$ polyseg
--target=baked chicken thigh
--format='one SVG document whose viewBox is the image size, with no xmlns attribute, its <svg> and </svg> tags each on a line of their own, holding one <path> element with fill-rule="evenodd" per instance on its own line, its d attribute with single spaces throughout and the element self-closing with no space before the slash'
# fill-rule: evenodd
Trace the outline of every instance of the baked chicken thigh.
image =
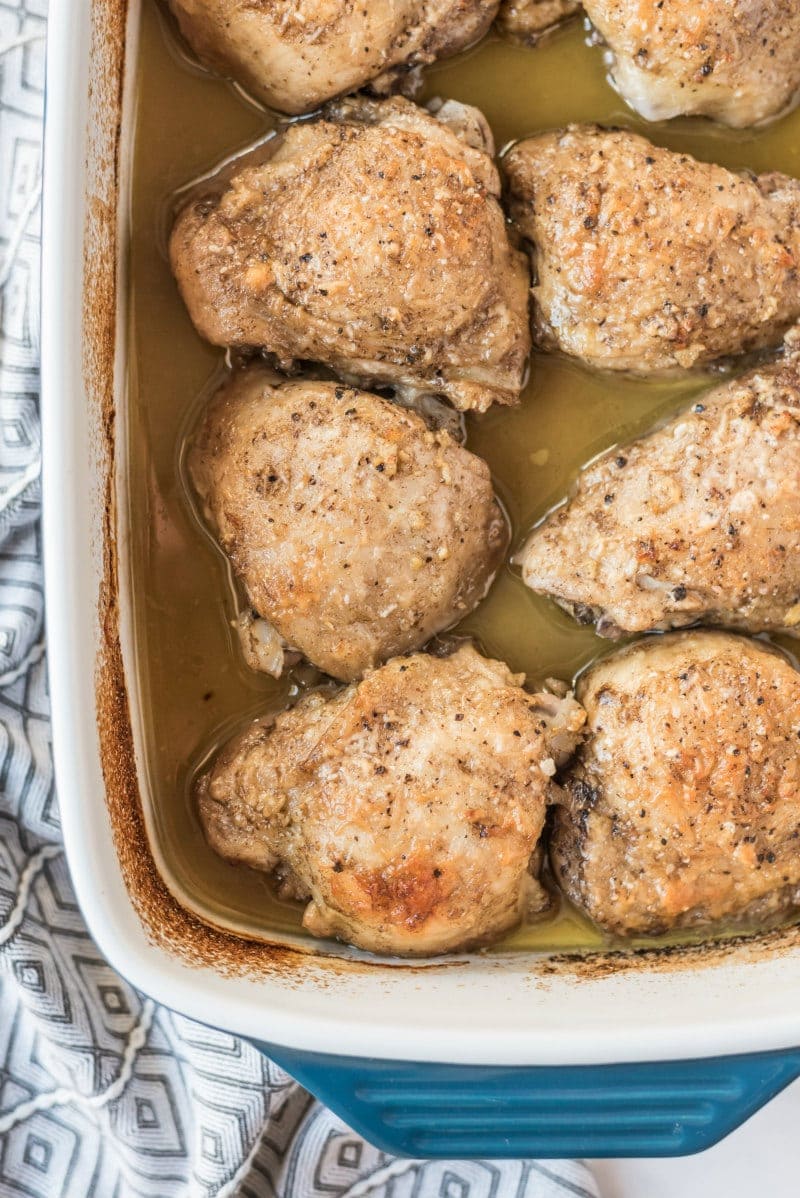
<svg viewBox="0 0 800 1198">
<path fill-rule="evenodd" d="M 664 120 L 683 114 L 706 115 L 736 127 L 749 126 L 784 112 L 800 95 L 800 6 L 796 0 L 638 0 L 584 0 L 585 10 L 612 52 L 612 78 L 625 100 L 648 120 Z"/>
<path fill-rule="evenodd" d="M 314 935 L 335 936 L 373 952 L 432 955 L 486 942 L 515 924 L 526 910 L 543 907 L 543 891 L 528 869 L 543 827 L 547 781 L 578 740 L 584 715 L 573 699 L 525 692 L 506 666 L 464 646 L 448 659 L 419 655 L 394 660 L 332 698 L 313 692 L 278 717 L 258 721 L 227 747 L 198 785 L 199 811 L 210 845 L 229 860 L 276 873 L 284 895 L 308 902 L 303 923 Z"/>
<path fill-rule="evenodd" d="M 507 529 L 484 462 L 456 443 L 446 431 L 430 431 L 421 417 L 376 396 L 332 383 L 299 381 L 274 387 L 264 370 L 251 368 L 233 377 L 211 403 L 189 453 L 189 470 L 208 519 L 244 587 L 251 606 L 292 646 L 325 672 L 349 681 L 394 655 L 421 647 L 429 638 L 466 615 L 486 594 L 507 543 Z"/>
<path fill-rule="evenodd" d="M 580 0 L 502 0 L 496 24 L 499 32 L 503 35 L 518 41 L 533 45 L 541 36 L 581 10 Z"/>
<path fill-rule="evenodd" d="M 512 217 L 530 245 L 534 269 L 534 333 L 541 346 L 562 351 L 598 368 L 651 374 L 703 366 L 725 356 L 778 343 L 789 326 L 800 317 L 800 182 L 775 172 L 757 177 L 742 175 L 658 147 L 630 132 L 574 125 L 563 131 L 544 134 L 519 142 L 505 157 Z"/>
<path fill-rule="evenodd" d="M 669 929 L 766 921 L 799 908 L 800 896 L 800 675 L 781 654 L 758 642 L 719 632 L 691 632 L 644 639 L 600 662 L 581 678 L 577 693 L 586 710 L 588 734 L 563 786 L 550 848 L 555 875 L 565 892 L 603 928 L 620 935 L 664 933 Z"/>
<path fill-rule="evenodd" d="M 790 332 L 783 356 L 711 391 L 663 427 L 630 445 L 617 447 L 593 462 L 580 476 L 575 494 L 536 528 L 518 558 L 528 587 L 552 596 L 583 623 L 596 623 L 598 632 L 607 636 L 677 627 L 701 621 L 764 631 L 800 632 L 800 330 Z"/>
<path fill-rule="evenodd" d="M 201 334 L 215 344 L 268 351 L 286 371 L 303 358 L 326 364 L 349 381 L 390 384 L 410 392 L 443 394 L 458 408 L 484 410 L 492 403 L 517 401 L 530 344 L 528 321 L 528 271 L 524 256 L 510 246 L 502 212 L 491 135 L 480 112 L 451 101 L 434 116 L 402 98 L 385 101 L 352 100 L 327 108 L 321 119 L 295 124 L 261 150 L 263 160 L 240 163 L 194 196 L 177 218 L 171 238 L 171 262 L 191 317 Z"/>
<path fill-rule="evenodd" d="M 292 115 L 311 111 L 327 100 L 358 89 L 369 83 L 381 90 L 390 88 L 411 70 L 460 51 L 480 38 L 488 29 L 498 9 L 498 0 L 384 0 L 380 3 L 354 4 L 344 0 L 271 0 L 267 3 L 252 3 L 245 0 L 169 0 L 184 37 L 202 61 L 234 79 L 269 106 Z"/>
</svg>

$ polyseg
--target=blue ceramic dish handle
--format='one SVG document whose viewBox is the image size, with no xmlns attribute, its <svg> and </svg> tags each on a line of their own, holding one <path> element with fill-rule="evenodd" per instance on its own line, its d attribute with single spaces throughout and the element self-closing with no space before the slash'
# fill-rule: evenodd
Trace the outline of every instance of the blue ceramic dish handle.
<svg viewBox="0 0 800 1198">
<path fill-rule="evenodd" d="M 707 1149 L 739 1125 L 800 1074 L 800 1050 L 695 1060 L 597 1066 L 543 1067 L 488 1067 L 396 1062 L 312 1054 L 256 1042 L 256 1046 L 320 1099 L 369 1142 L 388 1153 L 418 1158 L 641 1157 L 684 1155 Z"/>
</svg>

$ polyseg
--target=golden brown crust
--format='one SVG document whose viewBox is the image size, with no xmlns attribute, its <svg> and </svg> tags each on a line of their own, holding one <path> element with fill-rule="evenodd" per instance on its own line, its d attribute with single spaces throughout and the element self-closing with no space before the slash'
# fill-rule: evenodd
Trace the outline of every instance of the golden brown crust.
<svg viewBox="0 0 800 1198">
<path fill-rule="evenodd" d="M 269 374 L 253 367 L 234 376 L 218 393 L 204 417 L 189 455 L 189 469 L 207 516 L 244 587 L 253 609 L 276 629 L 284 641 L 330 675 L 349 681 L 394 655 L 416 649 L 466 615 L 485 595 L 508 543 L 506 525 L 485 463 L 456 443 L 446 431 L 430 431 L 419 415 L 368 393 L 332 383 L 306 381 L 273 386 Z"/>
<path fill-rule="evenodd" d="M 613 53 L 612 75 L 618 89 L 632 107 L 650 120 L 666 120 L 682 114 L 707 115 L 736 127 L 750 126 L 784 112 L 800 95 L 800 7 L 795 0 L 732 0 L 724 4 L 692 0 L 585 0 L 585 10 Z"/>
<path fill-rule="evenodd" d="M 800 675 L 783 656 L 756 641 L 721 633 L 703 631 L 648 638 L 602 660 L 581 679 L 577 693 L 587 712 L 588 735 L 565 781 L 551 847 L 554 871 L 561 886 L 601 926 L 620 935 L 661 933 L 677 927 L 698 927 L 766 920 L 798 908 L 800 895 Z"/>
<path fill-rule="evenodd" d="M 527 586 L 550 595 L 585 623 L 595 622 L 602 635 L 665 629 L 704 621 L 755 631 L 800 632 L 800 331 L 790 334 L 784 356 L 710 392 L 657 431 L 629 445 L 618 446 L 591 464 L 579 478 L 576 493 L 534 530 L 518 558 Z"/>
<path fill-rule="evenodd" d="M 578 740 L 584 715 L 574 700 L 526 693 L 504 665 L 482 658 L 466 645 L 446 660 L 423 655 L 395 659 L 330 700 L 313 694 L 273 721 L 257 724 L 226 748 L 198 789 L 200 812 L 211 846 L 230 859 L 278 872 L 290 894 L 310 899 L 304 922 L 314 934 L 336 936 L 372 951 L 414 954 L 446 952 L 485 942 L 516 923 L 532 898 L 541 902 L 541 892 L 528 871 L 543 826 L 547 780 Z"/>
<path fill-rule="evenodd" d="M 544 35 L 565 21 L 581 12 L 581 0 L 502 0 L 496 22 L 496 27 L 503 36 L 532 46 Z"/>
<path fill-rule="evenodd" d="M 642 137 L 625 131 L 576 126 L 528 139 L 514 146 L 503 161 L 510 185 L 510 214 L 531 245 L 536 283 L 533 289 L 535 337 L 544 348 L 558 349 L 602 369 L 665 373 L 708 364 L 724 356 L 778 343 L 788 327 L 800 317 L 800 182 L 778 174 L 748 177 L 655 146 Z"/>
<path fill-rule="evenodd" d="M 292 114 L 309 112 L 338 95 L 356 91 L 371 82 L 390 87 L 412 69 L 453 54 L 475 42 L 487 31 L 498 8 L 498 0 L 385 0 L 378 4 L 363 4 L 348 0 L 269 0 L 169 0 L 182 33 L 201 61 L 230 76 L 271 107 Z"/>
<path fill-rule="evenodd" d="M 191 316 L 201 334 L 216 344 L 268 350 L 286 370 L 300 359 L 322 362 L 350 381 L 389 383 L 409 390 L 443 394 L 458 408 L 485 410 L 492 402 L 516 403 L 530 346 L 527 300 L 528 274 L 524 256 L 511 248 L 498 198 L 500 181 L 488 153 L 475 146 L 475 130 L 486 126 L 479 114 L 454 103 L 443 106 L 440 121 L 406 100 L 379 101 L 353 100 L 328 110 L 325 118 L 291 126 L 265 162 L 226 172 L 226 181 L 193 198 L 177 219 L 171 239 L 171 263 Z M 469 142 L 452 130 L 459 110 L 469 131 Z"/>
</svg>

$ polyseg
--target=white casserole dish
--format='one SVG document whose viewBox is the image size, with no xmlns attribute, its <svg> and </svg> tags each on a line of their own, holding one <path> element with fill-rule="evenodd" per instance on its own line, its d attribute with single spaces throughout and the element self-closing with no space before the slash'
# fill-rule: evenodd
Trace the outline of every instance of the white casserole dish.
<svg viewBox="0 0 800 1198">
<path fill-rule="evenodd" d="M 294 1051 L 362 1060 L 512 1067 L 557 1067 L 696 1060 L 788 1050 L 800 1044 L 800 936 L 795 929 L 728 946 L 614 957 L 477 956 L 426 965 L 370 962 L 346 953 L 333 957 L 285 942 L 256 946 L 207 927 L 181 908 L 162 883 L 147 837 L 147 799 L 126 578 L 124 438 L 126 326 L 125 264 L 133 81 L 139 0 L 51 0 L 45 169 L 43 303 L 44 543 L 55 760 L 66 849 L 79 902 L 98 946 L 120 972 L 145 993 L 193 1018 L 271 1045 L 275 1056 L 291 1064 Z M 704 1142 L 674 1140 L 678 1152 L 710 1142 L 753 1108 L 754 1098 L 737 1090 L 727 1124 L 707 1120 Z M 761 1101 L 800 1070 L 800 1062 L 788 1054 L 758 1092 Z M 580 1147 L 598 1156 L 598 1143 L 559 1140 L 558 1154 Z M 298 1057 L 297 1071 L 314 1085 L 313 1062 Z M 323 1086 L 323 1093 L 356 1122 L 351 1106 Z M 676 1114 L 664 1098 L 663 1125 L 675 1124 Z M 527 1143 L 508 1148 L 520 1156 Z"/>
</svg>

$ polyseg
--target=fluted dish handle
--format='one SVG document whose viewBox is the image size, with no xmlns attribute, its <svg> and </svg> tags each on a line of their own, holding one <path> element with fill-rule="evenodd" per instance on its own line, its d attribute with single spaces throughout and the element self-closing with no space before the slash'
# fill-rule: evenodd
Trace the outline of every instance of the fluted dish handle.
<svg viewBox="0 0 800 1198">
<path fill-rule="evenodd" d="M 800 1074 L 800 1050 L 689 1060 L 611 1065 L 548 1067 L 503 1067 L 414 1063 L 312 1054 L 254 1041 L 255 1045 L 308 1089 L 369 1142 L 388 1153 L 416 1158 L 629 1157 L 680 1156 L 702 1151 L 728 1135 Z"/>
</svg>

